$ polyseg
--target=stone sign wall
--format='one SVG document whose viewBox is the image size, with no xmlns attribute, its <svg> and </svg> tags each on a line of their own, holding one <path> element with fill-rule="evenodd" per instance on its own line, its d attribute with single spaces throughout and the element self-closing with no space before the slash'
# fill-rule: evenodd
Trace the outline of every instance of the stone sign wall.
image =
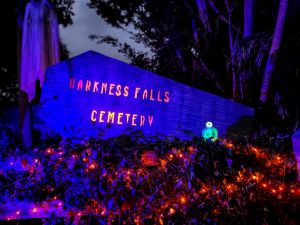
<svg viewBox="0 0 300 225">
<path fill-rule="evenodd" d="M 179 83 L 150 72 L 94 52 L 90 51 L 52 66 L 47 69 L 39 110 L 39 116 L 50 129 L 66 137 L 96 136 L 100 134 L 109 137 L 136 130 L 141 130 L 147 135 L 153 135 L 160 134 L 182 138 L 189 138 L 195 135 L 201 135 L 201 131 L 207 121 L 211 121 L 218 130 L 220 135 L 224 135 L 227 128 L 243 116 L 248 116 L 254 114 L 252 109 L 232 101 Z"/>
</svg>

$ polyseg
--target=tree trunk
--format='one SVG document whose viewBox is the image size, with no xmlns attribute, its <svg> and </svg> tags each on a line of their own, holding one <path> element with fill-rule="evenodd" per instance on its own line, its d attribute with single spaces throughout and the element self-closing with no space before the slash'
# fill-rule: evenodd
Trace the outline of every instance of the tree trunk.
<svg viewBox="0 0 300 225">
<path fill-rule="evenodd" d="M 253 27 L 253 0 L 244 0 L 244 28 L 243 37 L 245 38 L 251 35 L 252 35 Z"/>
<path fill-rule="evenodd" d="M 284 26 L 285 18 L 288 5 L 288 0 L 280 0 L 280 2 L 277 19 L 276 25 L 272 41 L 272 43 L 267 62 L 264 74 L 261 88 L 260 99 L 261 102 L 264 103 L 266 102 L 268 96 L 270 83 L 271 82 L 272 74 L 274 70 L 278 53 L 279 48 L 281 43 Z"/>
<path fill-rule="evenodd" d="M 244 39 L 252 35 L 253 31 L 253 4 L 254 0 L 244 0 L 244 18 L 243 37 Z M 239 79 L 238 77 L 239 83 L 239 96 L 242 101 L 244 100 L 244 94 L 245 88 L 244 90 L 244 85 L 247 81 L 242 77 L 247 76 L 248 71 L 244 71 L 239 74 Z M 238 49 L 241 50 L 243 49 Z"/>
<path fill-rule="evenodd" d="M 233 38 L 232 25 L 232 10 L 230 6 L 229 5 L 228 0 L 224 0 L 228 13 L 228 25 L 229 37 L 230 55 L 231 60 L 230 62 L 231 66 L 232 84 L 232 98 L 235 99 L 237 98 L 237 81 L 236 72 L 234 67 L 235 61 L 234 63 L 235 50 Z"/>
<path fill-rule="evenodd" d="M 209 21 L 208 12 L 207 4 L 205 0 L 196 0 L 196 3 L 198 11 L 199 18 L 201 22 L 204 27 L 205 31 L 209 33 L 211 32 L 211 26 Z"/>
</svg>

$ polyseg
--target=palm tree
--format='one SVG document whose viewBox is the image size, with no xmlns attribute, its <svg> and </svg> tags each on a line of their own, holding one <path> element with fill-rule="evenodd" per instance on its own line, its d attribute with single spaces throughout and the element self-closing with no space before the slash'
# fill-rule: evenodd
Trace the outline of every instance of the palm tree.
<svg viewBox="0 0 300 225">
<path fill-rule="evenodd" d="M 271 47 L 268 58 L 264 73 L 261 89 L 260 96 L 260 101 L 263 103 L 267 102 L 266 101 L 268 96 L 269 88 L 272 76 L 275 66 L 277 57 L 281 42 L 284 26 L 285 19 L 288 6 L 288 0 L 280 0 L 280 2 L 277 19 L 276 25 L 272 41 Z"/>
<path fill-rule="evenodd" d="M 251 35 L 252 35 L 253 27 L 253 1 L 255 0 L 244 0 L 244 24 L 243 37 L 245 38 Z"/>
</svg>

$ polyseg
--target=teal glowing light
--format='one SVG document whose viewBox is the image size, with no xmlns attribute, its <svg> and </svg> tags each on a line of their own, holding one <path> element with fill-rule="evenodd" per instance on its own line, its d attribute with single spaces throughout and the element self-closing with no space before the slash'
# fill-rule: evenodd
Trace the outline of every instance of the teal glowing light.
<svg viewBox="0 0 300 225">
<path fill-rule="evenodd" d="M 206 124 L 206 126 L 202 131 L 202 137 L 206 140 L 210 140 L 215 141 L 218 137 L 218 131 L 215 127 L 214 129 L 212 122 L 208 121 Z"/>
</svg>

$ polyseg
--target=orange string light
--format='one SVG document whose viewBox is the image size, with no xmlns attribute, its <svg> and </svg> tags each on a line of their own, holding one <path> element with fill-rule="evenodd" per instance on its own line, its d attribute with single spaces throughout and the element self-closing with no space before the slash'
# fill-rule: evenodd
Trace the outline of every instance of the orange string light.
<svg viewBox="0 0 300 225">
<path fill-rule="evenodd" d="M 32 211 L 34 213 L 36 213 L 38 211 L 37 208 L 33 208 Z"/>
<path fill-rule="evenodd" d="M 180 200 L 181 203 L 185 204 L 187 200 L 186 199 L 185 197 L 181 197 Z"/>
</svg>

